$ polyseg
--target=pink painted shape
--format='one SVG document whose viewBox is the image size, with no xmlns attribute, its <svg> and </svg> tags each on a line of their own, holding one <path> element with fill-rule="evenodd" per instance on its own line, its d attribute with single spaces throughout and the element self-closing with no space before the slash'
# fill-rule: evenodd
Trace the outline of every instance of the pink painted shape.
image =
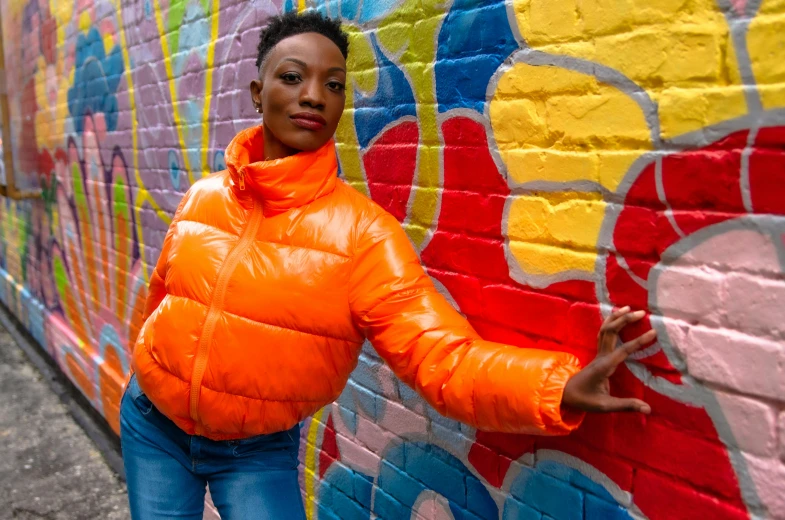
<svg viewBox="0 0 785 520">
<path fill-rule="evenodd" d="M 699 381 L 728 388 L 732 391 L 779 401 L 785 401 L 785 375 L 782 370 L 785 365 L 785 351 L 780 343 L 768 341 L 725 329 L 715 329 L 700 327 L 690 328 L 685 344 L 677 346 L 687 357 L 688 373 Z M 728 419 L 733 422 L 733 418 Z"/>
<path fill-rule="evenodd" d="M 115 25 L 112 20 L 108 19 L 104 19 L 100 24 L 100 34 L 104 37 L 107 35 L 111 35 L 116 46 L 117 43 L 117 38 Z"/>
<path fill-rule="evenodd" d="M 748 394 L 785 400 L 785 382 L 782 377 L 780 363 L 785 362 L 785 350 L 778 341 L 767 341 L 760 337 L 782 327 L 784 305 L 772 305 L 785 299 L 785 284 L 763 279 L 754 273 L 779 273 L 781 269 L 776 249 L 768 236 L 749 230 L 731 230 L 704 241 L 667 266 L 660 276 L 656 289 L 658 305 L 667 319 L 664 323 L 672 345 L 686 356 L 690 374 L 700 380 L 718 384 Z M 701 265 L 716 268 L 710 275 L 696 269 Z M 713 286 L 723 297 L 718 299 L 712 291 Z M 695 274 L 693 279 L 687 278 L 690 273 Z"/>
<path fill-rule="evenodd" d="M 745 453 L 744 456 L 750 476 L 755 483 L 757 495 L 768 513 L 764 518 L 781 519 L 785 518 L 785 464 L 776 458 L 761 458 Z"/>
<path fill-rule="evenodd" d="M 737 14 L 742 15 L 744 12 L 746 6 L 747 0 L 731 0 L 731 4 Z"/>
<path fill-rule="evenodd" d="M 728 276 L 727 287 L 728 294 L 727 317 L 727 323 L 731 328 L 744 331 L 758 337 L 769 337 L 775 340 L 785 336 L 785 282 L 778 280 L 770 280 L 758 276 L 741 273 L 733 273 Z"/>
<path fill-rule="evenodd" d="M 772 458 L 776 456 L 777 442 L 777 419 L 775 409 L 761 401 L 724 392 L 716 392 L 715 396 L 726 418 L 732 419 L 730 426 L 735 439 L 735 446 L 745 452 L 758 456 Z"/>
<path fill-rule="evenodd" d="M 725 304 L 724 278 L 720 273 L 708 272 L 696 267 L 685 267 L 673 265 L 661 275 L 657 285 L 658 303 L 661 312 L 669 317 L 681 319 L 705 325 L 717 325 L 721 322 Z"/>
<path fill-rule="evenodd" d="M 785 402 L 785 348 L 780 339 L 768 340 L 761 337 L 783 329 L 785 318 L 785 284 L 771 279 L 771 275 L 783 273 L 775 246 L 770 237 L 751 230 L 733 230 L 710 238 L 684 254 L 663 271 L 655 288 L 658 303 L 665 313 L 664 323 L 670 343 L 686 357 L 688 373 L 699 381 L 715 387 L 714 394 L 722 414 L 730 426 L 732 438 L 723 440 L 726 444 L 740 449 L 760 503 L 767 511 L 767 518 L 785 518 L 785 465 L 777 453 L 775 409 L 759 399 L 762 397 L 775 403 L 775 408 Z M 689 283 L 683 276 L 689 272 L 699 273 L 697 266 L 709 266 L 715 269 L 710 278 L 721 277 L 724 296 L 723 309 L 712 310 L 711 314 L 723 316 L 721 322 L 708 327 L 682 321 L 685 312 L 693 317 L 707 309 L 705 298 L 712 299 L 710 294 L 702 284 Z M 686 290 L 680 293 L 677 289 L 680 284 Z M 670 316 L 668 309 L 679 310 Z"/>
<path fill-rule="evenodd" d="M 708 266 L 720 271 L 741 271 L 767 273 L 779 273 L 781 269 L 774 246 L 769 236 L 750 230 L 731 230 L 711 238 L 683 254 L 673 265 Z M 785 233 L 782 240 L 785 242 Z"/>
<path fill-rule="evenodd" d="M 779 439 L 779 454 L 781 461 L 785 462 L 785 411 L 780 412 L 778 423 Z"/>
<path fill-rule="evenodd" d="M 449 504 L 446 498 L 430 490 L 424 492 L 419 496 L 414 505 L 412 511 L 412 518 L 416 520 L 452 520 L 454 517 L 451 512 Z"/>
</svg>

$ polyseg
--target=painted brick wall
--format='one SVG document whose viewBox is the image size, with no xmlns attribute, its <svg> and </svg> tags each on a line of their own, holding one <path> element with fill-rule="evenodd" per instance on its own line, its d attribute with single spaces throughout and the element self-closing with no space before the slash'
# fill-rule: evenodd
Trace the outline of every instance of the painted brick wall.
<svg viewBox="0 0 785 520">
<path fill-rule="evenodd" d="M 400 219 L 434 281 L 487 339 L 570 352 L 591 360 L 597 326 L 612 304 L 645 308 L 661 340 L 617 372 L 612 391 L 649 400 L 652 416 L 594 416 L 569 439 L 485 434 L 440 417 L 392 375 L 369 346 L 343 396 L 304 424 L 302 485 L 309 518 L 535 519 L 626 518 L 677 519 L 785 518 L 785 3 L 781 0 L 350 0 L 309 2 L 307 6 L 344 19 L 352 40 L 347 110 L 337 133 L 342 176 Z M 120 393 L 150 271 L 179 198 L 193 181 L 223 167 L 223 149 L 237 130 L 259 122 L 245 88 L 253 76 L 257 32 L 271 13 L 306 7 L 304 2 L 257 0 L 2 0 L 12 126 L 16 174 L 22 184 L 43 186 L 43 201 L 0 203 L 0 296 L 116 429 Z"/>
</svg>

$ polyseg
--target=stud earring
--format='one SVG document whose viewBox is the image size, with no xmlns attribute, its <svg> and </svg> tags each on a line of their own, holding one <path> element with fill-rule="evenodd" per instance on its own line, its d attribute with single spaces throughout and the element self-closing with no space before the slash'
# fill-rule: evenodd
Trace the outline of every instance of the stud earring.
<svg viewBox="0 0 785 520">
<path fill-rule="evenodd" d="M 260 107 L 256 107 L 256 111 L 261 114 L 262 112 L 262 108 Z"/>
</svg>

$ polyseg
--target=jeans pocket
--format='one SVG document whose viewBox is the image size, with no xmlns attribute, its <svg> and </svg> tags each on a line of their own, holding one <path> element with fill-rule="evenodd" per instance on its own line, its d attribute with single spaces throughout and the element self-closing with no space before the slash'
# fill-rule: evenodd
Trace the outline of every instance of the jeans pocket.
<svg viewBox="0 0 785 520">
<path fill-rule="evenodd" d="M 228 442 L 233 448 L 232 452 L 235 457 L 260 456 L 267 457 L 284 456 L 290 460 L 296 465 L 299 461 L 299 426 L 292 429 L 265 435 L 264 435 Z"/>
<path fill-rule="evenodd" d="M 142 415 L 148 415 L 153 409 L 153 404 L 140 388 L 136 379 L 136 374 L 133 374 L 129 383 L 126 392 Z"/>
</svg>

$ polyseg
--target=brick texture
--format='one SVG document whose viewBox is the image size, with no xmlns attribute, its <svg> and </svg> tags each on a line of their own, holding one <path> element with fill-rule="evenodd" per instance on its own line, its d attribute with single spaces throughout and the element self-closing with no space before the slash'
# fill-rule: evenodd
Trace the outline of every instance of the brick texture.
<svg viewBox="0 0 785 520">
<path fill-rule="evenodd" d="M 659 340 L 616 371 L 610 384 L 613 395 L 642 398 L 651 404 L 652 416 L 595 415 L 568 438 L 548 438 L 479 432 L 441 416 L 398 379 L 368 344 L 343 395 L 302 425 L 301 482 L 308 519 L 606 519 L 785 519 L 785 76 L 785 3 L 779 0 L 473 1 L 159 0 L 1 0 L 10 126 L 4 136 L 17 189 L 42 189 L 40 198 L 0 203 L 0 297 L 116 431 L 119 424 L 119 400 L 132 346 L 138 333 L 149 275 L 178 202 L 193 181 L 225 167 L 223 150 L 237 131 L 260 122 L 246 88 L 254 76 L 258 31 L 272 14 L 311 7 L 343 20 L 351 39 L 346 109 L 336 137 L 342 179 L 383 206 L 401 222 L 436 285 L 484 338 L 523 347 L 567 351 L 587 363 L 595 356 L 597 328 L 612 306 L 630 305 L 648 311 L 644 321 L 624 333 L 625 341 L 654 326 Z"/>
</svg>

